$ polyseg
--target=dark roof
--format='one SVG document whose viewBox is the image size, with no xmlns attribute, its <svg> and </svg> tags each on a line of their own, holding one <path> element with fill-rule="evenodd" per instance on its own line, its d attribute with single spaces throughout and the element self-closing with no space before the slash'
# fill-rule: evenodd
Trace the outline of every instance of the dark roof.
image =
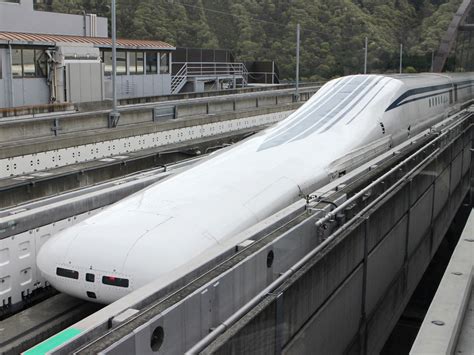
<svg viewBox="0 0 474 355">
<path fill-rule="evenodd" d="M 103 37 L 89 37 L 65 35 L 37 34 L 30 33 L 8 32 L 0 32 L 0 44 L 11 42 L 12 44 L 35 45 L 48 45 L 52 46 L 58 43 L 76 43 L 91 44 L 96 47 L 105 48 L 113 46 L 111 38 Z M 173 50 L 176 48 L 167 43 L 161 41 L 128 39 L 117 39 L 117 48 L 128 49 L 158 49 Z"/>
</svg>

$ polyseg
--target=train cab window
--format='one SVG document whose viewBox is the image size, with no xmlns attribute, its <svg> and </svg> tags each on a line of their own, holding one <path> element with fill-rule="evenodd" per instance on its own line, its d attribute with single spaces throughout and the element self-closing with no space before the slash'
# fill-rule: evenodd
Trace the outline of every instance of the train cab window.
<svg viewBox="0 0 474 355">
<path fill-rule="evenodd" d="M 94 282 L 95 280 L 95 275 L 90 273 L 86 273 L 86 281 L 90 282 Z"/>
<path fill-rule="evenodd" d="M 58 267 L 56 270 L 56 275 L 59 276 L 74 279 L 78 279 L 79 277 L 79 272 L 74 270 L 67 269 Z"/>
<path fill-rule="evenodd" d="M 112 276 L 103 276 L 102 279 L 102 283 L 108 285 L 120 287 L 124 287 L 125 288 L 129 287 L 129 280 Z"/>
</svg>

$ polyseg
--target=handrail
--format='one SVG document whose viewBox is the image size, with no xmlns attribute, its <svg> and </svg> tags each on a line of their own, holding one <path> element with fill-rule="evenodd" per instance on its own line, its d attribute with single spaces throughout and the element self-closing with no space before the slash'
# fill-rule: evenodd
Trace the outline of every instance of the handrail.
<svg viewBox="0 0 474 355">
<path fill-rule="evenodd" d="M 226 62 L 174 62 L 175 65 L 182 65 L 178 72 L 173 76 L 171 84 L 171 93 L 174 94 L 178 93 L 184 85 L 189 77 L 223 76 L 229 76 L 236 77 L 242 80 L 243 86 L 246 86 L 248 82 L 249 73 L 244 63 Z"/>
<path fill-rule="evenodd" d="M 179 92 L 186 82 L 188 76 L 188 72 L 187 63 L 184 63 L 184 64 L 177 73 L 173 77 L 171 83 L 171 94 L 175 94 Z"/>
</svg>

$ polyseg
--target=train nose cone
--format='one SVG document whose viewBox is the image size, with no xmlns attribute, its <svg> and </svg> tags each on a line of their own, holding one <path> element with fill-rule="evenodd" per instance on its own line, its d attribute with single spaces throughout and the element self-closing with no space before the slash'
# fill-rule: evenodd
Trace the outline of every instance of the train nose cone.
<svg viewBox="0 0 474 355">
<path fill-rule="evenodd" d="M 100 213 L 51 237 L 40 249 L 37 258 L 37 266 L 48 282 L 59 291 L 91 301 L 103 303 L 110 303 L 124 296 L 135 288 L 135 275 L 124 269 L 125 262 L 130 251 L 138 240 L 159 225 L 170 218 L 150 213 L 142 213 L 134 211 L 122 211 L 119 215 L 111 208 Z M 117 285 L 109 280 L 124 280 L 123 284 Z M 90 298 L 90 293 L 94 293 L 94 297 Z"/>
<path fill-rule="evenodd" d="M 38 268 L 44 277 L 50 282 L 51 282 L 55 274 L 55 270 L 57 265 L 57 261 L 61 254 L 65 250 L 61 250 L 60 246 L 60 242 L 57 235 L 49 239 L 40 249 L 36 260 Z"/>
<path fill-rule="evenodd" d="M 42 245 L 38 253 L 36 262 L 39 270 L 45 279 L 55 288 L 60 291 L 66 292 L 72 294 L 77 292 L 77 289 L 73 292 L 68 292 L 70 287 L 76 288 L 80 285 L 75 285 L 70 282 L 75 279 L 75 275 L 68 275 L 67 279 L 58 275 L 58 267 L 62 267 L 64 270 L 66 263 L 66 257 L 71 243 L 75 237 L 74 233 L 71 233 L 67 230 L 59 233 L 51 238 Z"/>
</svg>

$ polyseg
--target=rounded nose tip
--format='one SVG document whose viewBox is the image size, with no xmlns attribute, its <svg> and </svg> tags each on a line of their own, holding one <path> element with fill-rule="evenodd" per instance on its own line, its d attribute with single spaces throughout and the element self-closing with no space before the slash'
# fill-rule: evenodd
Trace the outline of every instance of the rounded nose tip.
<svg viewBox="0 0 474 355">
<path fill-rule="evenodd" d="M 52 245 L 52 240 L 49 240 L 41 247 L 38 253 L 36 261 L 37 266 L 40 271 L 47 280 L 50 281 L 49 278 L 54 275 L 55 261 Z"/>
</svg>

